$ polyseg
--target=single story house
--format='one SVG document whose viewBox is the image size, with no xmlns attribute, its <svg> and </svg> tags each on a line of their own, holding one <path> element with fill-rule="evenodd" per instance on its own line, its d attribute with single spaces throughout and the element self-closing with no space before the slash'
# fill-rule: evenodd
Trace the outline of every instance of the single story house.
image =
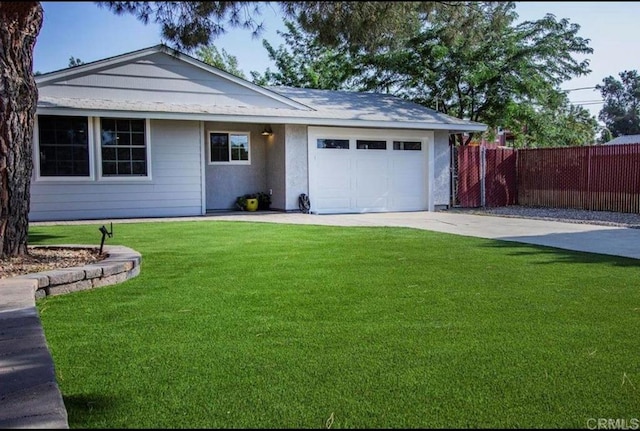
<svg viewBox="0 0 640 431">
<path fill-rule="evenodd" d="M 625 135 L 619 136 L 603 144 L 604 145 L 615 145 L 636 144 L 640 144 L 640 134 L 635 134 L 633 135 Z"/>
<path fill-rule="evenodd" d="M 299 195 L 307 194 L 312 214 L 431 210 L 448 205 L 450 193 L 450 164 L 449 133 L 485 131 L 486 125 L 454 118 L 390 95 L 291 88 L 265 88 L 232 75 L 163 45 L 156 46 L 58 71 L 36 76 L 39 94 L 34 132 L 34 167 L 29 218 L 33 221 L 204 215 L 209 212 L 234 209 L 237 196 L 261 192 L 272 194 L 272 210 L 299 211 Z"/>
</svg>

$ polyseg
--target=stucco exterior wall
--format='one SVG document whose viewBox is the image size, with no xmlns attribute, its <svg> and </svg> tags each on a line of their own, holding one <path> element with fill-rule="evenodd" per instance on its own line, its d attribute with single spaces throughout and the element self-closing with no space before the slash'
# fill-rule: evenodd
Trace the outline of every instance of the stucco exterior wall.
<svg viewBox="0 0 640 431">
<path fill-rule="evenodd" d="M 266 139 L 266 173 L 267 189 L 272 192 L 272 197 L 271 209 L 282 210 L 286 210 L 286 183 L 285 176 L 286 172 L 285 145 L 285 125 L 272 125 L 273 135 Z"/>
<path fill-rule="evenodd" d="M 433 198 L 434 206 L 439 207 L 448 206 L 450 202 L 450 186 L 451 182 L 450 171 L 450 158 L 451 156 L 449 144 L 449 135 L 447 131 L 434 131 L 434 147 Z"/>
<path fill-rule="evenodd" d="M 204 128 L 205 136 L 205 170 L 206 210 L 226 210 L 235 209 L 235 204 L 237 197 L 249 193 L 268 192 L 266 171 L 267 145 L 267 139 L 261 135 L 263 125 L 257 124 L 226 123 L 220 122 L 205 122 Z M 208 147 L 209 137 L 209 132 L 250 132 L 250 164 L 211 164 Z"/>
<path fill-rule="evenodd" d="M 286 211 L 299 211 L 298 199 L 301 193 L 309 194 L 308 169 L 307 130 L 307 126 L 295 125 L 285 125 L 285 146 L 286 200 Z"/>
</svg>

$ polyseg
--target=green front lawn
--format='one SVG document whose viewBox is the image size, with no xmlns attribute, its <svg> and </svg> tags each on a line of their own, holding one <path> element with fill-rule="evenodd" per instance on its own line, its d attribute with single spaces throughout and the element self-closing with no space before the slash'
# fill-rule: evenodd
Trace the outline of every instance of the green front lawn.
<svg viewBox="0 0 640 431">
<path fill-rule="evenodd" d="M 143 254 L 141 275 L 124 283 L 45 299 L 37 303 L 72 428 L 384 428 L 587 428 L 600 418 L 629 420 L 640 415 L 640 261 L 402 228 L 350 228 L 238 222 L 206 221 L 198 222 L 114 223 L 114 236 L 105 243 L 126 245 Z M 99 225 L 31 227 L 31 244 L 100 244 Z"/>
</svg>

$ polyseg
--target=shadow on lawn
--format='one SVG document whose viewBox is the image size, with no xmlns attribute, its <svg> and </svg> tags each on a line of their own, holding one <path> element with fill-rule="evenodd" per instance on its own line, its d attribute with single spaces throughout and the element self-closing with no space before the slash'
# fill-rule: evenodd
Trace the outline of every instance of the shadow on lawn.
<svg viewBox="0 0 640 431">
<path fill-rule="evenodd" d="M 41 233 L 29 233 L 28 236 L 28 242 L 31 246 L 42 241 L 45 241 L 51 239 L 55 239 L 62 238 L 62 236 L 58 235 L 53 235 Z"/>
<path fill-rule="evenodd" d="M 86 426 L 85 424 L 95 421 L 95 414 L 103 414 L 113 409 L 116 403 L 116 398 L 97 394 L 91 394 L 89 395 L 81 395 L 63 396 L 63 400 L 67 411 L 68 419 L 70 428 L 79 428 Z"/>
<path fill-rule="evenodd" d="M 557 233 L 542 235 L 503 237 L 487 244 L 492 247 L 507 248 L 517 248 L 521 250 L 514 250 L 513 255 L 546 255 L 550 259 L 544 263 L 568 262 L 573 263 L 609 263 L 615 266 L 631 267 L 640 266 L 640 230 L 634 229 L 606 229 L 602 230 L 583 232 Z M 532 246 L 526 250 L 522 249 L 523 244 Z M 536 250 L 531 252 L 531 247 Z"/>
</svg>

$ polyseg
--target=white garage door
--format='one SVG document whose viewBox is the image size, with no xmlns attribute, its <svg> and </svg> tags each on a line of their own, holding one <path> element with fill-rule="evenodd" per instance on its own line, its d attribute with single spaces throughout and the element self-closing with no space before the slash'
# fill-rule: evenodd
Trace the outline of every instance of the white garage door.
<svg viewBox="0 0 640 431">
<path fill-rule="evenodd" d="M 309 127 L 309 192 L 311 203 L 311 211 L 319 214 L 428 210 L 428 190 L 427 167 L 430 132 L 399 131 L 395 132 L 388 130 L 368 131 L 364 129 L 325 128 Z"/>
</svg>

